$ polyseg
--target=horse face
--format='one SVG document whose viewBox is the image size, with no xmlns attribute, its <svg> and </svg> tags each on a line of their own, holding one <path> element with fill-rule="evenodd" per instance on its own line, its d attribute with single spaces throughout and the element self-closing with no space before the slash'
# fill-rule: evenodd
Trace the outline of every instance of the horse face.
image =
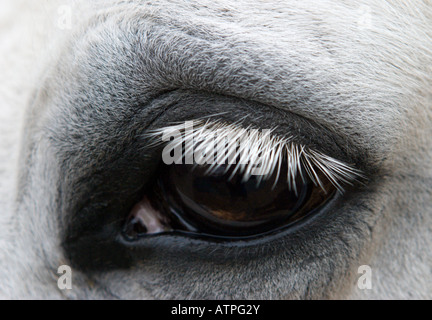
<svg viewBox="0 0 432 320">
<path fill-rule="evenodd" d="M 10 91 L 15 98 L 4 99 L 10 110 L 27 103 L 26 112 L 11 116 L 25 119 L 19 162 L 16 202 L 4 217 L 9 232 L 2 237 L 2 295 L 12 297 L 121 298 L 350 298 L 430 297 L 430 275 L 430 246 L 432 99 L 432 7 L 424 2 L 400 2 L 364 1 L 353 3 L 342 1 L 263 2 L 165 1 L 150 3 L 142 1 L 48 2 L 45 7 L 20 7 L 20 17 L 32 16 L 36 19 L 17 19 L 8 42 L 21 45 L 7 47 L 10 56 L 17 54 L 19 64 L 4 65 L 15 80 Z M 126 215 L 153 185 L 158 173 L 160 152 L 149 148 L 148 131 L 176 123 L 215 116 L 224 123 L 278 130 L 277 134 L 293 137 L 294 142 L 351 165 L 363 176 L 347 187 L 329 205 L 301 223 L 280 232 L 251 240 L 218 241 L 169 233 L 128 243 L 121 237 Z M 63 264 L 72 267 L 73 290 L 59 290 L 57 268 Z M 372 271 L 372 289 L 364 290 L 358 284 L 359 268 L 368 265 Z M 26 77 L 34 72 L 35 80 L 29 85 Z M 24 1 L 18 5 L 35 6 Z"/>
</svg>

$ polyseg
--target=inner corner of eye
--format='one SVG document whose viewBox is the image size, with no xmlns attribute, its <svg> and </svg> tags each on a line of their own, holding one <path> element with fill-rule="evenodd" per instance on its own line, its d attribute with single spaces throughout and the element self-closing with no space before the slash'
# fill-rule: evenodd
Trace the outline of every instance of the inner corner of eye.
<svg viewBox="0 0 432 320">
<path fill-rule="evenodd" d="M 280 139 L 234 126 L 218 126 L 219 137 L 213 135 L 215 127 L 202 124 L 196 131 L 187 128 L 189 136 L 179 133 L 173 139 L 169 139 L 172 149 L 167 144 L 165 155 L 153 185 L 131 210 L 124 225 L 124 233 L 127 238 L 133 240 L 149 235 L 153 235 L 178 232 L 233 240 L 237 238 L 253 237 L 287 227 L 315 212 L 319 212 L 341 187 L 339 180 L 348 180 L 355 177 L 355 171 L 341 162 L 317 152 L 311 151 L 286 139 Z M 191 147 L 178 140 L 179 136 L 197 142 Z"/>
<path fill-rule="evenodd" d="M 147 234 L 148 235 L 153 234 L 157 234 L 172 231 L 172 228 L 170 227 L 168 217 L 156 209 L 147 196 L 144 196 L 132 209 L 128 215 L 126 221 L 123 231 L 124 235 L 130 240 L 135 240 L 141 235 Z"/>
</svg>

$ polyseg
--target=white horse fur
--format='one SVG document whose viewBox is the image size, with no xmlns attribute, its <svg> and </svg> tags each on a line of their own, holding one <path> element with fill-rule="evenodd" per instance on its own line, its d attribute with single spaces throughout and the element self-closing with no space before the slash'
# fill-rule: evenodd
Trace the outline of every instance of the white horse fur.
<svg viewBox="0 0 432 320">
<path fill-rule="evenodd" d="M 144 298 L 381 299 L 432 299 L 432 3 L 428 1 L 335 0 L 275 1 L 229 1 L 199 0 L 120 1 L 2 0 L 0 8 L 0 298 L 72 298 Z M 349 191 L 336 210 L 330 215 L 271 243 L 244 248 L 234 248 L 202 243 L 189 244 L 177 239 L 149 243 L 148 251 L 114 257 L 123 250 L 107 248 L 97 242 L 83 245 L 74 236 L 81 228 L 77 220 L 88 219 L 82 230 L 92 230 L 91 211 L 78 211 L 78 200 L 98 208 L 104 207 L 99 194 L 121 194 L 115 186 L 106 187 L 106 171 L 112 177 L 127 177 L 131 168 L 139 168 L 137 176 L 152 169 L 144 166 L 131 138 L 152 120 L 156 129 L 175 122 L 223 112 L 228 110 L 239 120 L 250 109 L 249 118 L 264 128 L 272 128 L 272 113 L 277 111 L 288 119 L 296 119 L 278 130 L 335 158 L 344 153 L 368 179 Z M 73 271 L 73 290 L 59 290 L 57 268 L 69 264 Z M 366 264 L 372 269 L 372 289 L 364 290 L 358 287 L 359 268 Z M 307 123 L 331 132 L 328 136 L 306 125 L 290 127 L 291 123 Z M 118 184 L 138 182 L 126 179 Z M 165 120 L 158 122 L 157 113 Z"/>
</svg>

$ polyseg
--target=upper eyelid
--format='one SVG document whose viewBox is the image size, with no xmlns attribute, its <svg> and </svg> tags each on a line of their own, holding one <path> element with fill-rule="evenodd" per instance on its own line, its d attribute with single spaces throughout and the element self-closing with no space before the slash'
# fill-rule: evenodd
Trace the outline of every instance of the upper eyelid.
<svg viewBox="0 0 432 320">
<path fill-rule="evenodd" d="M 279 178 L 280 166 L 285 156 L 288 167 L 287 183 L 295 190 L 296 185 L 294 180 L 298 172 L 302 178 L 306 175 L 318 186 L 325 190 L 318 175 L 317 170 L 326 176 L 329 180 L 340 192 L 344 191 L 344 184 L 350 184 L 365 177 L 360 170 L 351 165 L 296 142 L 292 137 L 282 137 L 273 134 L 271 129 L 264 133 L 250 126 L 244 128 L 238 123 L 229 124 L 218 121 L 206 120 L 196 120 L 185 123 L 184 127 L 180 124 L 149 131 L 149 137 L 154 138 L 166 135 L 171 136 L 174 132 L 178 132 L 170 143 L 175 147 L 181 147 L 186 139 L 193 139 L 201 142 L 193 152 L 209 150 L 211 145 L 213 149 L 220 142 L 227 144 L 227 153 L 221 160 L 228 164 L 227 169 L 234 165 L 234 174 L 238 171 L 243 174 L 243 180 L 248 181 L 251 175 L 251 163 L 257 160 L 257 154 L 261 153 L 261 158 L 266 166 L 261 166 L 262 171 L 258 180 L 271 176 L 277 169 L 276 182 Z M 213 160 L 208 171 L 209 173 L 218 168 L 220 164 Z M 235 158 L 240 157 L 240 163 L 228 163 L 229 154 Z M 243 139 L 243 147 L 237 148 L 237 139 Z M 192 150 L 185 148 L 182 152 L 183 157 Z M 244 152 L 245 147 L 250 148 L 249 152 Z M 183 137 L 179 140 L 179 135 Z M 162 139 L 158 141 L 162 143 Z"/>
<path fill-rule="evenodd" d="M 325 88 L 329 90 L 328 96 L 337 96 L 338 92 L 333 92 L 334 83 L 345 83 L 348 79 L 335 79 L 335 74 L 327 74 L 329 78 L 307 76 L 312 72 L 309 61 L 305 61 L 300 53 L 302 48 L 293 48 L 291 55 L 287 55 L 292 59 L 281 65 L 280 60 L 281 56 L 275 48 L 262 48 L 262 51 L 258 50 L 261 56 L 253 56 L 251 52 L 245 53 L 242 47 L 228 46 L 210 41 L 198 41 L 194 42 L 189 33 L 178 29 L 174 32 L 161 21 L 157 23 L 143 19 L 143 24 L 151 31 L 151 36 L 142 37 L 150 32 L 146 29 L 133 32 L 134 38 L 130 38 L 132 32 L 127 32 L 121 28 L 115 30 L 117 35 L 132 49 L 137 48 L 136 43 L 140 44 L 139 48 L 145 48 L 149 51 L 160 52 L 164 58 L 165 52 L 170 52 L 171 43 L 176 43 L 179 48 L 188 48 L 188 50 L 178 49 L 178 52 L 200 52 L 200 61 L 214 61 L 215 57 L 212 45 L 218 45 L 222 50 L 218 51 L 221 60 L 232 61 L 229 65 L 221 64 L 215 72 L 221 76 L 220 80 L 201 84 L 199 90 L 210 92 L 222 92 L 227 95 L 231 95 L 246 99 L 253 97 L 256 102 L 270 105 L 283 111 L 288 104 L 291 111 L 310 119 L 320 120 L 321 123 L 336 126 L 335 121 L 331 121 L 326 116 L 329 110 L 341 114 L 341 117 L 345 117 L 339 108 L 332 109 L 332 104 L 320 104 Z M 163 59 L 154 59 L 151 64 L 145 64 L 145 68 L 157 68 L 157 70 L 146 69 L 145 75 L 150 78 L 145 80 L 150 84 L 153 80 L 152 75 L 160 74 L 162 69 L 168 77 L 167 87 L 171 83 L 176 83 L 175 87 L 197 89 L 192 83 L 183 83 L 171 69 L 169 64 L 165 64 Z M 194 79 L 207 71 L 201 69 L 194 59 L 179 54 L 170 56 L 173 65 L 185 65 L 182 69 L 188 72 L 183 78 Z M 252 91 L 254 86 L 250 86 L 249 83 L 273 81 L 265 84 L 274 88 L 274 79 L 267 76 L 269 66 L 274 65 L 272 73 L 276 79 L 283 79 L 283 83 L 278 83 L 280 87 L 276 90 L 280 97 L 275 96 L 273 91 L 264 91 L 258 95 L 256 91 Z M 102 49 L 95 52 L 86 53 L 95 64 L 105 61 L 100 56 L 107 56 L 106 61 L 119 53 L 101 45 Z M 246 69 L 255 70 L 255 72 L 250 72 L 247 77 L 226 70 L 235 63 L 244 67 L 240 70 Z M 141 66 L 145 57 L 141 52 L 132 52 L 136 64 Z M 228 75 L 230 75 L 230 88 L 222 88 L 218 87 Z M 236 85 L 242 87 L 244 92 L 236 92 L 231 89 Z M 293 76 L 294 69 L 299 67 L 302 72 Z M 264 53 L 266 57 L 266 64 L 259 63 Z M 304 108 L 305 103 L 313 104 L 315 108 Z M 99 41 L 104 42 L 106 35 L 98 36 Z M 201 63 L 207 67 L 209 63 Z M 129 44 L 130 39 L 135 41 Z M 87 46 L 91 49 L 96 46 Z M 214 83 L 219 84 L 215 88 Z M 341 85 L 336 88 L 340 90 Z M 303 101 L 301 104 L 296 101 Z M 181 62 L 176 61 L 181 58 Z M 142 77 L 141 73 L 138 78 Z"/>
<path fill-rule="evenodd" d="M 344 102 L 344 95 L 339 95 L 340 86 L 334 84 L 343 83 L 340 79 L 334 79 L 335 75 L 329 71 L 326 77 L 311 78 L 310 73 L 317 68 L 310 68 L 310 64 L 289 55 L 290 59 L 281 64 L 279 52 L 265 48 L 254 50 L 260 56 L 255 56 L 250 52 L 245 53 L 235 46 L 228 46 L 215 57 L 211 46 L 215 44 L 211 41 L 201 41 L 193 42 L 188 34 L 182 32 L 172 33 L 166 25 L 143 19 L 142 25 L 134 26 L 137 32 L 127 34 L 123 24 L 113 24 L 112 34 L 116 35 L 115 40 L 125 40 L 121 42 L 105 41 L 108 34 L 99 34 L 99 23 L 94 23 L 98 28 L 94 31 L 99 37 L 86 38 L 89 33 L 76 35 L 82 42 L 72 42 L 70 52 L 77 52 L 85 55 L 83 61 L 92 61 L 79 69 L 90 74 L 89 79 L 96 77 L 120 82 L 96 91 L 97 96 L 87 98 L 96 100 L 101 104 L 106 102 L 107 110 L 118 106 L 111 106 L 112 87 L 119 85 L 125 88 L 127 96 L 123 101 L 127 101 L 128 97 L 140 97 L 138 105 L 150 103 L 154 98 L 169 90 L 184 89 L 215 93 L 247 100 L 254 103 L 268 106 L 283 113 L 294 113 L 298 116 L 337 132 L 341 146 L 352 143 L 357 149 L 372 150 L 362 139 L 355 140 L 364 124 L 356 122 L 342 128 L 337 120 L 345 117 L 344 109 L 332 107 Z M 145 51 L 155 51 L 163 55 L 171 49 L 172 43 L 181 44 L 177 49 L 178 54 L 170 56 L 169 65 L 165 59 L 154 60 L 150 63 L 146 63 L 149 57 Z M 210 66 L 209 62 L 218 57 L 229 64 L 211 63 L 218 66 L 209 82 L 202 74 L 209 71 L 199 66 Z M 255 70 L 244 75 L 237 74 L 228 68 L 236 62 L 242 66 L 241 70 Z M 126 47 L 131 50 L 129 59 L 115 59 L 119 53 L 115 50 Z M 188 57 L 186 53 L 195 51 L 200 53 L 200 63 Z M 89 95 L 88 83 L 77 81 L 81 91 Z M 367 162 L 368 155 L 364 156 L 365 151 L 361 150 L 363 156 L 347 162 Z M 90 40 L 97 42 L 84 46 L 86 50 L 72 50 L 75 46 L 87 44 Z M 177 75 L 177 69 L 172 70 L 171 65 L 182 65 L 181 71 L 188 73 Z M 292 66 L 300 66 L 304 72 L 294 74 Z M 272 65 L 277 72 L 268 77 L 268 69 Z M 106 60 L 115 62 L 112 68 L 105 68 Z M 261 83 L 263 88 L 256 93 L 254 83 Z M 167 76 L 162 79 L 154 78 L 162 72 Z M 266 64 L 259 63 L 265 54 Z M 201 80 L 199 86 L 195 85 L 197 77 Z M 136 86 L 136 82 L 147 84 L 142 86 Z M 335 97 L 330 103 L 328 97 Z M 328 88 L 331 92 L 327 93 L 324 88 Z M 329 112 L 336 116 L 329 117 Z M 372 161 L 367 166 L 377 163 Z M 181 63 L 177 63 L 177 59 L 181 59 Z M 120 64 L 125 60 L 128 64 Z M 272 90 L 262 90 L 269 87 Z M 352 94 L 348 97 L 356 98 Z M 180 50 L 185 47 L 189 50 Z M 138 88 L 143 91 L 134 91 Z M 151 90 L 149 94 L 148 84 Z M 111 46 L 105 44 L 110 42 Z"/>
</svg>

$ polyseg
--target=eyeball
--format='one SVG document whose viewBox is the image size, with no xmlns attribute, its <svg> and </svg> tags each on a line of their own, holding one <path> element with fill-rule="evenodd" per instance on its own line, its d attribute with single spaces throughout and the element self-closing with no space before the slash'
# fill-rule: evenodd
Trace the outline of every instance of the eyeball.
<svg viewBox="0 0 432 320">
<path fill-rule="evenodd" d="M 349 166 L 335 159 L 305 148 L 287 140 L 254 133 L 244 138 L 249 130 L 230 126 L 226 133 L 222 132 L 215 145 L 228 144 L 226 155 L 233 155 L 234 164 L 162 164 L 153 185 L 141 202 L 132 209 L 124 228 L 125 237 L 131 240 L 168 233 L 180 233 L 217 239 L 234 240 L 260 236 L 286 228 L 323 208 L 341 189 L 341 182 L 349 182 L 356 177 L 357 172 Z M 239 147 L 232 139 L 225 139 L 234 132 L 235 137 L 242 139 L 253 152 L 247 152 L 249 159 L 256 160 L 258 153 L 262 158 L 260 174 L 251 174 L 251 162 L 240 162 L 244 154 L 244 148 Z M 191 134 L 191 140 L 198 141 L 198 149 L 202 153 L 216 148 L 208 148 L 210 133 L 215 131 L 213 126 L 206 124 Z M 187 148 L 182 146 L 182 141 L 173 141 L 178 146 L 184 159 Z M 177 132 L 176 137 L 182 136 Z"/>
</svg>

